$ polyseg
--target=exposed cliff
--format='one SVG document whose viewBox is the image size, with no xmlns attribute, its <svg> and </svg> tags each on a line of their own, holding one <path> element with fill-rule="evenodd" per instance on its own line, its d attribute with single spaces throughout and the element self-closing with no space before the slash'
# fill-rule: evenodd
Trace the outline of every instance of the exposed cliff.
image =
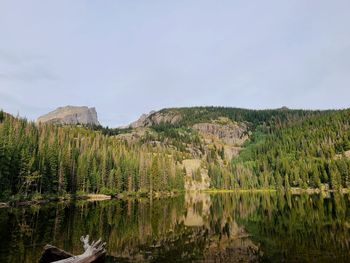
<svg viewBox="0 0 350 263">
<path fill-rule="evenodd" d="M 198 131 L 202 138 L 204 143 L 204 147 L 208 152 L 213 147 L 217 149 L 223 149 L 223 156 L 229 160 L 238 155 L 244 142 L 249 138 L 249 130 L 247 124 L 240 122 L 240 123 L 229 121 L 225 122 L 219 121 L 215 121 L 211 123 L 198 123 L 192 126 L 194 130 Z"/>
<path fill-rule="evenodd" d="M 66 106 L 64 107 L 60 107 L 53 111 L 49 113 L 38 118 L 37 121 L 39 123 L 44 123 L 65 124 L 88 124 L 99 125 L 97 114 L 95 108 L 89 108 L 85 106 Z"/>
<path fill-rule="evenodd" d="M 181 115 L 175 112 L 162 112 L 160 111 L 156 112 L 152 111 L 148 114 L 143 114 L 138 120 L 134 122 L 129 125 L 130 128 L 149 127 L 149 126 L 163 124 L 176 124 L 182 119 Z"/>
<path fill-rule="evenodd" d="M 247 125 L 243 123 L 231 123 L 227 124 L 207 123 L 200 123 L 193 125 L 193 128 L 198 131 L 202 134 L 206 136 L 211 136 L 222 141 L 224 143 L 232 145 L 240 145 L 246 140 L 247 132 Z"/>
</svg>

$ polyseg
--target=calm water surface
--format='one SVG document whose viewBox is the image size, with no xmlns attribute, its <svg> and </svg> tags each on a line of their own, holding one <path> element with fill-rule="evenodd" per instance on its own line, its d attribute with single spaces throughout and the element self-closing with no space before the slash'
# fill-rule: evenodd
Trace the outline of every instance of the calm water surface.
<svg viewBox="0 0 350 263">
<path fill-rule="evenodd" d="M 286 195 L 275 193 L 207 194 L 202 193 L 182 195 L 174 198 L 156 200 L 143 199 L 102 201 L 96 202 L 80 201 L 75 203 L 0 209 L 0 262 L 37 262 L 44 245 L 49 243 L 76 254 L 82 253 L 82 246 L 79 240 L 81 235 L 89 234 L 94 240 L 100 237 L 107 242 L 108 257 L 107 262 L 235 262 L 241 261 L 282 262 L 350 262 L 350 204 L 348 195 L 333 194 L 328 196 L 320 195 Z"/>
</svg>

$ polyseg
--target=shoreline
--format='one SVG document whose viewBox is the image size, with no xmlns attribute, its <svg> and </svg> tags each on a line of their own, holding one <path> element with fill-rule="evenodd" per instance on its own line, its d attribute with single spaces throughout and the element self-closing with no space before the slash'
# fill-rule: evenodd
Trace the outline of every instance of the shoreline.
<svg viewBox="0 0 350 263">
<path fill-rule="evenodd" d="M 277 190 L 275 189 L 204 189 L 206 190 L 202 190 L 194 191 L 195 192 L 214 193 L 264 193 L 273 192 L 277 192 Z M 190 190 L 189 192 L 191 192 Z"/>
<path fill-rule="evenodd" d="M 17 207 L 35 205 L 42 205 L 50 203 L 59 202 L 67 202 L 81 200 L 90 201 L 88 202 L 100 201 L 116 199 L 141 198 L 150 198 L 150 193 L 136 192 L 125 192 L 121 193 L 108 195 L 106 194 L 88 194 L 72 195 L 56 196 L 47 198 L 37 199 L 19 200 L 11 201 L 13 200 L 7 201 L 0 201 L 0 209 L 3 208 Z M 168 198 L 176 196 L 180 193 L 186 192 L 184 191 L 176 191 L 172 192 L 153 192 L 152 197 L 156 199 L 164 198 Z"/>
<path fill-rule="evenodd" d="M 196 190 L 192 191 L 195 192 L 216 193 L 266 193 L 281 192 L 285 193 L 287 192 L 293 194 L 297 194 L 306 193 L 311 194 L 330 193 L 334 193 L 338 192 L 342 194 L 350 193 L 350 188 L 343 188 L 339 190 L 328 189 L 312 188 L 302 189 L 304 188 L 302 188 L 293 187 L 288 190 L 282 189 L 277 190 L 277 189 L 266 188 L 262 189 L 229 189 L 231 190 L 225 189 L 214 189 Z"/>
<path fill-rule="evenodd" d="M 90 202 L 117 199 L 140 198 L 151 198 L 150 193 L 131 193 L 125 192 L 112 195 L 100 194 L 67 195 L 63 196 L 59 196 L 34 200 L 0 201 L 0 208 L 6 208 L 22 206 L 38 205 L 42 205 L 55 202 L 68 202 L 78 200 L 85 200 Z M 328 190 L 316 188 L 317 189 L 311 188 L 304 189 L 300 188 L 291 188 L 287 191 L 283 189 L 279 190 L 267 188 L 263 189 L 212 189 L 194 190 L 170 192 L 153 192 L 152 197 L 157 199 L 174 197 L 182 193 L 206 193 L 210 194 L 231 193 L 275 193 L 279 191 L 285 193 L 287 192 L 293 195 L 297 195 L 305 193 L 308 194 L 328 194 L 338 192 L 342 194 L 350 193 L 350 188 L 344 188 L 340 190 Z"/>
</svg>

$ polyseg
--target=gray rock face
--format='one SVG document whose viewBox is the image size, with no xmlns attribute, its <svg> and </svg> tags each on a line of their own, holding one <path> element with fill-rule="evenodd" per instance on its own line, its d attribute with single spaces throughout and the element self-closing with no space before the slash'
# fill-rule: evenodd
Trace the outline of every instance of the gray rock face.
<svg viewBox="0 0 350 263">
<path fill-rule="evenodd" d="M 214 136 L 224 142 L 228 144 L 238 144 L 245 140 L 245 136 L 247 131 L 247 126 L 243 123 L 233 123 L 224 125 L 212 123 L 200 123 L 193 125 L 193 128 L 201 133 Z"/>
<path fill-rule="evenodd" d="M 65 124 L 90 124 L 99 125 L 97 114 L 95 108 L 89 108 L 85 106 L 66 106 L 64 107 L 60 107 L 53 111 L 49 113 L 38 118 L 37 121 L 39 123 L 44 123 Z"/>
<path fill-rule="evenodd" d="M 148 114 L 144 114 L 136 121 L 127 126 L 131 128 L 148 127 L 153 125 L 157 125 L 163 123 L 175 124 L 179 122 L 182 118 L 180 114 L 172 112 L 165 112 L 167 113 L 161 112 L 155 112 L 153 111 Z"/>
<path fill-rule="evenodd" d="M 152 111 L 148 114 L 142 114 L 139 119 L 133 122 L 128 125 L 129 128 L 136 128 L 149 126 L 146 124 L 149 122 L 148 119 L 151 115 L 155 113 L 156 112 Z"/>
</svg>

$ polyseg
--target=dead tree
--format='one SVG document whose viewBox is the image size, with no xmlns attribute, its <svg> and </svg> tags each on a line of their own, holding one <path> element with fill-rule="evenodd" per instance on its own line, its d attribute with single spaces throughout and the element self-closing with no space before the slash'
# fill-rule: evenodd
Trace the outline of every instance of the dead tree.
<svg viewBox="0 0 350 263">
<path fill-rule="evenodd" d="M 106 253 L 105 247 L 106 243 L 102 243 L 101 239 L 94 241 L 89 245 L 89 235 L 86 236 L 82 236 L 80 240 L 83 242 L 83 246 L 85 251 L 83 254 L 75 256 L 65 251 L 51 245 L 47 245 L 44 247 L 44 251 L 38 263 L 84 263 L 101 262 L 103 259 Z"/>
</svg>

